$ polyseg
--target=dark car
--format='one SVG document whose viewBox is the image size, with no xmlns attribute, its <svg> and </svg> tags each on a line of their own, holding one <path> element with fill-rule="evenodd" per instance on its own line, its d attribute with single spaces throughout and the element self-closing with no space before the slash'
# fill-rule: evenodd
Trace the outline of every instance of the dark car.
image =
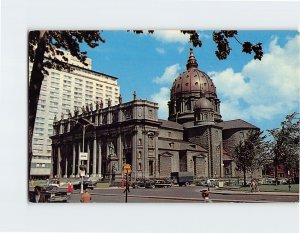
<svg viewBox="0 0 300 233">
<path fill-rule="evenodd" d="M 92 181 L 88 180 L 84 180 L 83 183 L 83 188 L 84 190 L 87 189 L 93 190 L 95 187 L 95 186 Z M 80 182 L 73 184 L 73 188 L 74 190 L 81 189 L 81 180 Z"/>
<path fill-rule="evenodd" d="M 172 185 L 172 181 L 168 179 L 157 179 L 155 182 L 154 186 L 158 188 L 162 188 L 171 187 Z"/>
<path fill-rule="evenodd" d="M 145 180 L 143 179 L 139 179 L 141 180 L 136 180 L 136 181 L 132 183 L 132 188 L 138 188 L 145 187 Z"/>
<path fill-rule="evenodd" d="M 144 187 L 147 188 L 155 188 L 155 185 L 156 181 L 154 180 L 145 180 L 145 182 Z"/>
</svg>

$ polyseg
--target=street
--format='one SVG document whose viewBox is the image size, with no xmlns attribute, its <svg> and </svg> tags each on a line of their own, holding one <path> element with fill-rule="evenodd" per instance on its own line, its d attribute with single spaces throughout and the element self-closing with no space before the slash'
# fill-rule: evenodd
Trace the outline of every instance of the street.
<svg viewBox="0 0 300 233">
<path fill-rule="evenodd" d="M 135 189 L 130 189 L 128 196 L 128 203 L 157 203 L 161 202 L 168 203 L 204 203 L 203 199 L 201 195 L 201 190 L 206 189 L 205 187 L 193 186 L 188 187 L 179 187 L 161 188 L 147 189 L 143 188 Z M 215 190 L 210 190 L 210 199 L 216 203 L 224 202 L 239 203 L 257 203 L 280 202 L 299 202 L 299 194 L 273 193 L 267 193 L 233 192 L 222 190 L 223 191 Z M 92 202 L 97 203 L 125 203 L 125 194 L 121 188 L 114 188 L 112 189 L 95 189 L 90 192 L 92 196 Z M 80 198 L 79 191 L 75 191 L 71 196 L 69 203 L 80 203 Z"/>
</svg>

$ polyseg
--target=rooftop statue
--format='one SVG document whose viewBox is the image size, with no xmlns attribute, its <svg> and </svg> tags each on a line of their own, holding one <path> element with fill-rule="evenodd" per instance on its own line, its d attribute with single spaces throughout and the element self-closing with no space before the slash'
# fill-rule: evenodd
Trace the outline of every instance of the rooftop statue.
<svg viewBox="0 0 300 233">
<path fill-rule="evenodd" d="M 71 112 L 68 108 L 67 110 L 69 119 L 70 117 L 71 119 L 72 115 Z"/>
<path fill-rule="evenodd" d="M 99 101 L 97 101 L 99 100 L 95 101 L 96 106 L 96 110 L 99 110 L 100 105 L 99 107 Z"/>
<path fill-rule="evenodd" d="M 86 110 L 85 111 L 85 106 L 82 106 L 81 109 L 83 114 L 85 114 Z"/>
<path fill-rule="evenodd" d="M 102 98 L 100 104 L 100 109 L 104 108 L 103 107 L 103 103 Z"/>
<path fill-rule="evenodd" d="M 122 97 L 120 93 L 119 98 L 119 104 L 122 104 Z"/>
</svg>

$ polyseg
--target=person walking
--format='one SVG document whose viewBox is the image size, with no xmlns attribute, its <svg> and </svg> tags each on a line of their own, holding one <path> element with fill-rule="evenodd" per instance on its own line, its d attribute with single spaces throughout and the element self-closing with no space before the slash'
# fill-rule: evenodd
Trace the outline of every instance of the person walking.
<svg viewBox="0 0 300 233">
<path fill-rule="evenodd" d="M 211 203 L 212 202 L 209 198 L 209 194 L 208 190 L 202 190 L 202 196 L 204 200 L 204 202 Z"/>
<path fill-rule="evenodd" d="M 86 189 L 83 194 L 81 196 L 80 202 L 85 203 L 89 203 L 90 202 L 92 198 L 91 199 L 91 195 Z"/>
<path fill-rule="evenodd" d="M 255 179 L 255 192 L 260 192 L 259 187 L 259 183 L 258 179 Z"/>
<path fill-rule="evenodd" d="M 252 179 L 251 182 L 250 186 L 251 188 L 251 192 L 255 192 L 256 190 L 256 184 L 255 179 Z"/>
<path fill-rule="evenodd" d="M 68 195 L 72 195 L 71 194 L 73 190 L 73 187 L 71 182 L 70 181 L 69 179 L 68 184 L 67 191 Z"/>
</svg>

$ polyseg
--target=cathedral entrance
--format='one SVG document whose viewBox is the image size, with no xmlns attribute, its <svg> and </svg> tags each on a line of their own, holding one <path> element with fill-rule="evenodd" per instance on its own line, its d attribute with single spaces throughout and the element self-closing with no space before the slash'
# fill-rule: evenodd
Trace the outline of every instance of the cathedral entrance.
<svg viewBox="0 0 300 233">
<path fill-rule="evenodd" d="M 124 163 L 132 165 L 132 154 L 129 152 L 128 151 L 125 155 L 124 159 Z"/>
</svg>

